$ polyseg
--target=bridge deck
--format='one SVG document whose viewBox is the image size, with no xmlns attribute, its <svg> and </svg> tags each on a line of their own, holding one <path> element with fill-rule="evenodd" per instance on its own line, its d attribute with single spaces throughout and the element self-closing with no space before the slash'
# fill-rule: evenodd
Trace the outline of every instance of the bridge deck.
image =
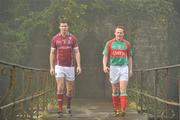
<svg viewBox="0 0 180 120">
<path fill-rule="evenodd" d="M 49 108 L 47 116 L 42 120 L 147 120 L 147 116 L 145 115 L 139 114 L 134 110 L 127 109 L 127 113 L 125 117 L 114 117 L 112 114 L 112 105 L 111 101 L 95 100 L 78 99 L 74 99 L 73 101 L 72 112 L 72 117 L 70 117 L 65 114 L 63 118 L 57 118 L 57 112 L 56 114 L 57 108 L 53 107 L 54 108 Z M 64 107 L 65 109 L 65 106 Z"/>
</svg>

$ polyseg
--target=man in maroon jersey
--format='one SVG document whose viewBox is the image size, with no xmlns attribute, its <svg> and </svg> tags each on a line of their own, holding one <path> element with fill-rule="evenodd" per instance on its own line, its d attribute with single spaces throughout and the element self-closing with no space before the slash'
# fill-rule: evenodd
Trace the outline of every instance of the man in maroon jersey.
<svg viewBox="0 0 180 120">
<path fill-rule="evenodd" d="M 75 76 L 74 57 L 75 55 L 75 57 L 77 65 L 76 71 L 78 75 L 79 74 L 81 73 L 80 54 L 79 48 L 78 46 L 77 39 L 74 35 L 69 32 L 69 25 L 67 21 L 65 20 L 61 20 L 59 26 L 60 32 L 55 35 L 52 39 L 51 42 L 50 61 L 50 73 L 51 75 L 55 75 L 56 79 L 57 87 L 57 91 L 58 111 L 58 117 L 62 117 L 63 115 L 63 111 L 62 113 L 63 107 L 63 103 L 64 87 L 65 81 L 66 83 L 66 88 L 67 88 L 66 92 L 67 106 L 67 110 L 66 110 L 69 115 L 71 115 L 71 104 L 73 91 Z"/>
</svg>

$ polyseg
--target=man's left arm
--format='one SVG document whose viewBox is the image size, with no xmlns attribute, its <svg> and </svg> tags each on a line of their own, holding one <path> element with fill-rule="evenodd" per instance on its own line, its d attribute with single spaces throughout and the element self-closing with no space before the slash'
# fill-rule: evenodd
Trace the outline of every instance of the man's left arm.
<svg viewBox="0 0 180 120">
<path fill-rule="evenodd" d="M 129 70 L 129 77 L 132 77 L 133 73 L 133 58 L 132 60 L 133 53 L 131 45 L 129 43 L 129 52 L 128 50 L 129 54 L 129 66 L 128 64 Z"/>
<path fill-rule="evenodd" d="M 133 73 L 132 69 L 133 63 L 132 56 L 129 56 L 129 77 L 132 77 Z"/>
<path fill-rule="evenodd" d="M 77 74 L 80 74 L 81 72 L 81 59 L 80 54 L 79 47 L 76 47 L 75 49 L 74 47 L 75 55 L 77 66 L 76 71 L 77 69 Z"/>
</svg>

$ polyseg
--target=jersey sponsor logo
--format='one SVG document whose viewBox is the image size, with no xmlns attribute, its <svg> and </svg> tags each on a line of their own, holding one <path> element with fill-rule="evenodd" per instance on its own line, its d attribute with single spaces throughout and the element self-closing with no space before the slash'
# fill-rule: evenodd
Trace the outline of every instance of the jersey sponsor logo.
<svg viewBox="0 0 180 120">
<path fill-rule="evenodd" d="M 69 46 L 63 46 L 59 47 L 59 49 L 71 49 L 73 47 Z"/>
<path fill-rule="evenodd" d="M 126 57 L 127 55 L 127 51 L 125 50 L 111 50 L 110 56 L 113 57 Z"/>
<path fill-rule="evenodd" d="M 74 41 L 67 39 L 62 39 L 64 40 L 60 40 L 56 42 L 56 43 L 58 47 L 67 46 L 71 46 L 72 48 L 73 42 Z"/>
</svg>

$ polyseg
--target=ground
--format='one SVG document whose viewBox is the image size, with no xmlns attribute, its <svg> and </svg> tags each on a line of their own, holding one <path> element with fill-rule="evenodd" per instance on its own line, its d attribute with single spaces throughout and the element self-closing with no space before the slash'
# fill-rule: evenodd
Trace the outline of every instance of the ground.
<svg viewBox="0 0 180 120">
<path fill-rule="evenodd" d="M 48 114 L 42 119 L 45 120 L 147 120 L 147 116 L 146 115 L 138 114 L 136 111 L 129 108 L 127 109 L 127 113 L 125 117 L 115 117 L 112 115 L 113 111 L 112 104 L 111 100 L 103 100 L 95 99 L 91 100 L 85 99 L 74 99 L 72 105 L 72 117 L 69 117 L 69 116 L 65 114 L 63 118 L 57 118 L 57 108 L 56 106 L 48 108 Z M 65 112 L 65 104 L 66 104 L 65 102 L 63 107 L 64 109 L 64 114 Z"/>
</svg>

